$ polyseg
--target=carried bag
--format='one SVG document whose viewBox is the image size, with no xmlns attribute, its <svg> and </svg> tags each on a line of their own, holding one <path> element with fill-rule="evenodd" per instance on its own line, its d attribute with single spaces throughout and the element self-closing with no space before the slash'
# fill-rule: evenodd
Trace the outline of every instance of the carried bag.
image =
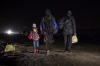
<svg viewBox="0 0 100 66">
<path fill-rule="evenodd" d="M 78 42 L 78 39 L 76 35 L 73 35 L 72 38 L 72 42 L 73 44 Z"/>
</svg>

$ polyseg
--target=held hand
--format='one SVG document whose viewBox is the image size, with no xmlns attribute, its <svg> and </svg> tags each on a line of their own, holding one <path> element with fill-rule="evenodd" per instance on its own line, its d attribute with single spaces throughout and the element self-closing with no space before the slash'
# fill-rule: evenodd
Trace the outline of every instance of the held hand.
<svg viewBox="0 0 100 66">
<path fill-rule="evenodd" d="M 72 34 L 75 35 L 76 35 L 76 33 Z"/>
</svg>

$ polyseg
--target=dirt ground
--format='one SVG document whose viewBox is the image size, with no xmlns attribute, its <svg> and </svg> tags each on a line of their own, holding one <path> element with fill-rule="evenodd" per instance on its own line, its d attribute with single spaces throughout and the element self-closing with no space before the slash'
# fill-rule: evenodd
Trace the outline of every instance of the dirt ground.
<svg viewBox="0 0 100 66">
<path fill-rule="evenodd" d="M 64 48 L 63 44 L 59 44 L 59 41 L 58 43 L 54 43 L 52 46 L 51 51 L 50 49 L 50 53 L 51 54 L 47 55 L 45 49 L 45 44 L 41 45 L 39 49 L 39 54 L 34 54 L 33 51 L 33 46 L 31 45 L 28 46 L 27 43 L 25 47 L 24 45 L 22 46 L 23 45 L 19 46 L 18 44 L 17 49 L 20 48 L 21 53 L 20 51 L 19 54 L 20 52 L 20 56 L 16 58 L 17 59 L 13 62 L 12 66 L 100 66 L 100 45 L 90 44 L 85 44 L 87 43 L 79 44 L 81 43 L 77 44 L 73 44 L 72 49 L 72 53 L 66 53 L 64 52 Z M 6 65 L 1 65 L 4 66 Z"/>
</svg>

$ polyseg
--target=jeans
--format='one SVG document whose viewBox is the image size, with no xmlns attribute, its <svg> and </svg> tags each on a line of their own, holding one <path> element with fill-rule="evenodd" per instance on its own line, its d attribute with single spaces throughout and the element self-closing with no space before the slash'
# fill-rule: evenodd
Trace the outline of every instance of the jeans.
<svg viewBox="0 0 100 66">
<path fill-rule="evenodd" d="M 51 33 L 44 32 L 45 41 L 46 45 L 46 50 L 50 50 L 51 46 L 54 41 L 53 34 Z"/>
<path fill-rule="evenodd" d="M 38 48 L 39 46 L 39 40 L 33 40 L 33 42 L 34 48 Z"/>
<path fill-rule="evenodd" d="M 65 35 L 64 38 L 65 49 L 66 51 L 69 50 L 67 51 L 71 50 L 72 44 L 72 35 L 71 34 L 69 35 Z"/>
</svg>

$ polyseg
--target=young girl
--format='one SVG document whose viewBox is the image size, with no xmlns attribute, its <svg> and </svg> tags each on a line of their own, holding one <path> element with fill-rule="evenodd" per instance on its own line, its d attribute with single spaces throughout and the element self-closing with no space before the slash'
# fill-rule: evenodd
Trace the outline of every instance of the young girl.
<svg viewBox="0 0 100 66">
<path fill-rule="evenodd" d="M 39 43 L 39 39 L 40 39 L 37 28 L 36 29 L 36 24 L 33 24 L 33 30 L 28 37 L 28 38 L 33 40 L 34 50 L 35 55 L 37 52 L 38 54 Z"/>
</svg>

